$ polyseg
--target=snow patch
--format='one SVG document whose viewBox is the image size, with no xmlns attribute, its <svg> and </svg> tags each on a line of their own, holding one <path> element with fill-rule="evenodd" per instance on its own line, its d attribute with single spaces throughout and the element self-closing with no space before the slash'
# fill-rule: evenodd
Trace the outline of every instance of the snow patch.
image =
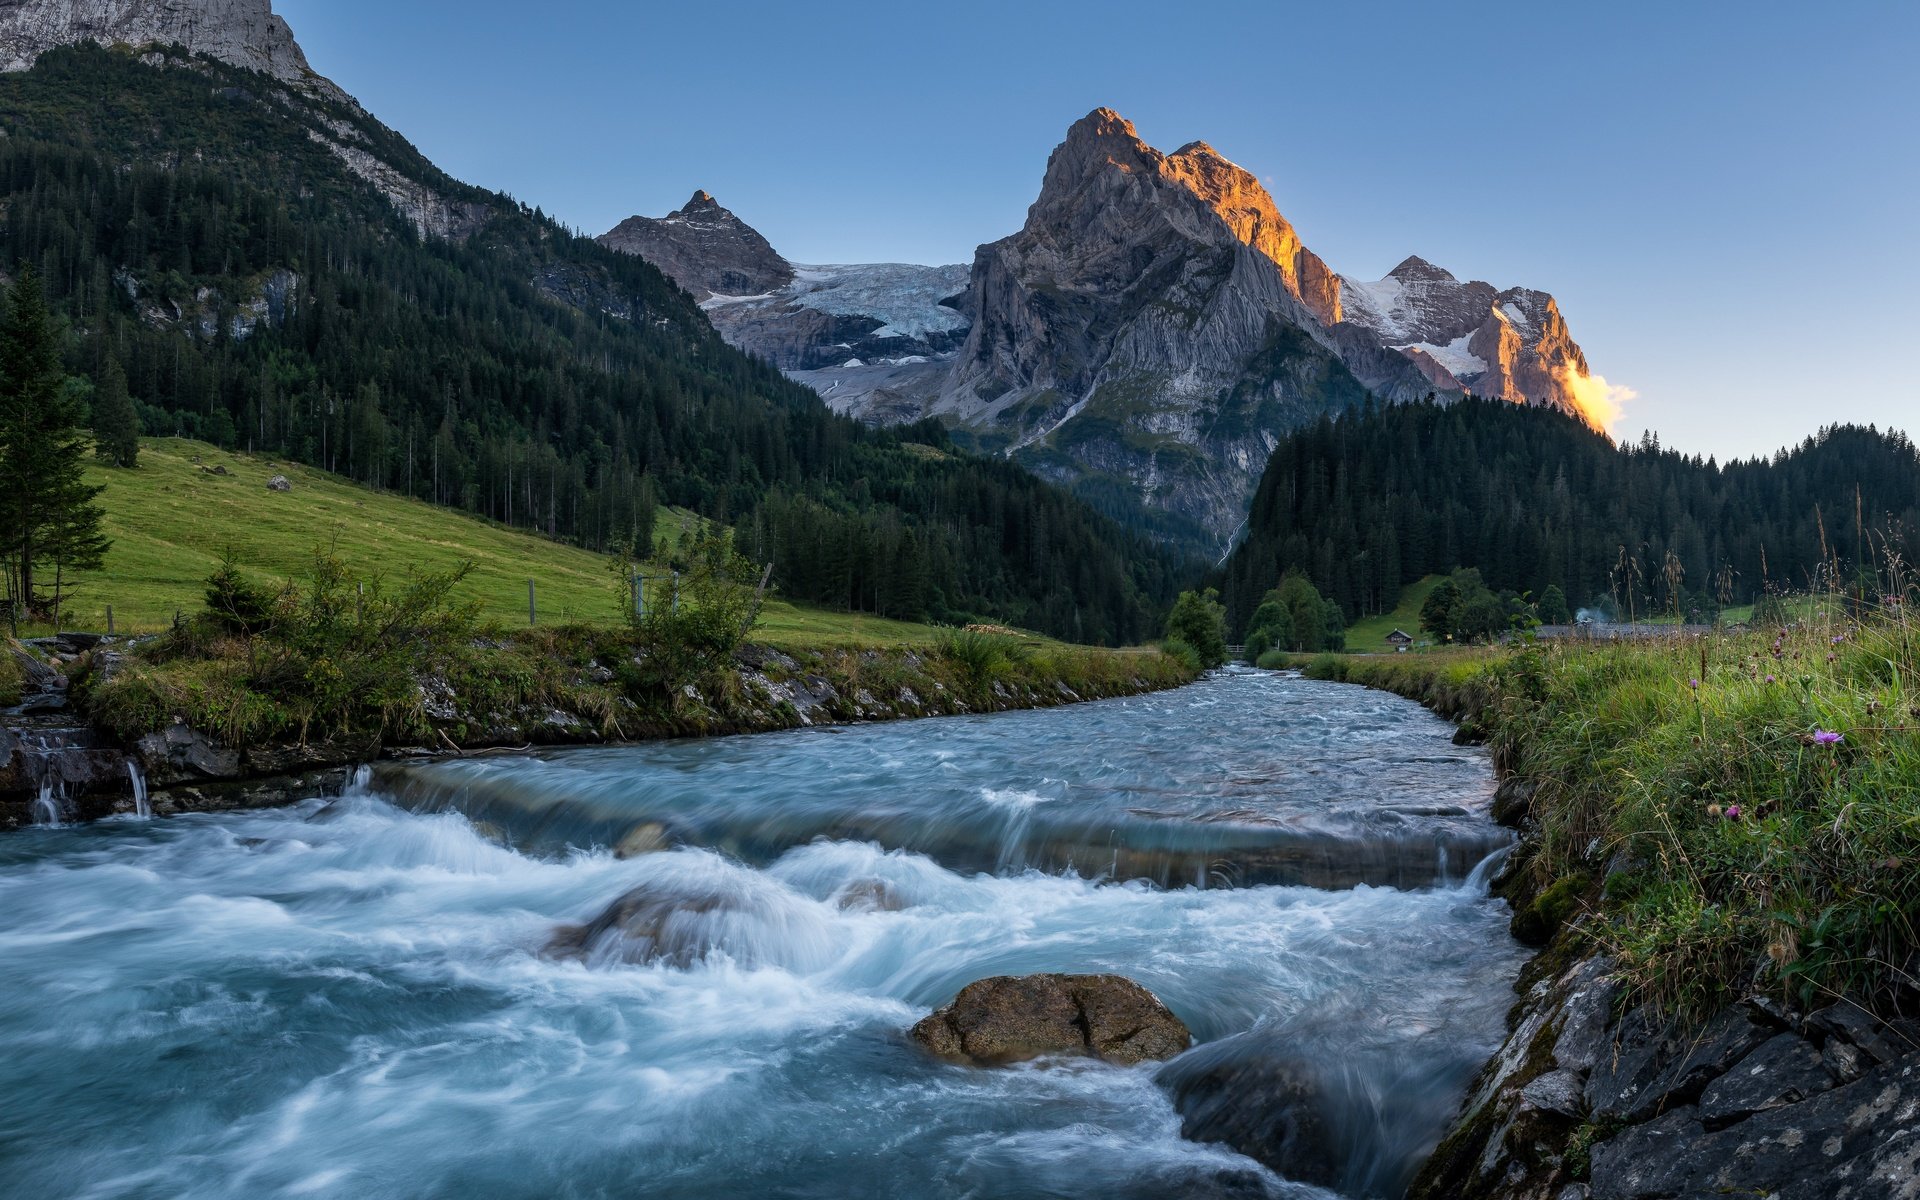
<svg viewBox="0 0 1920 1200">
<path fill-rule="evenodd" d="M 1464 383 L 1486 371 L 1487 363 L 1468 349 L 1473 333 L 1461 336 L 1442 346 L 1427 342 L 1419 342 L 1393 347 L 1403 352 L 1420 351 L 1426 354 Z"/>
</svg>

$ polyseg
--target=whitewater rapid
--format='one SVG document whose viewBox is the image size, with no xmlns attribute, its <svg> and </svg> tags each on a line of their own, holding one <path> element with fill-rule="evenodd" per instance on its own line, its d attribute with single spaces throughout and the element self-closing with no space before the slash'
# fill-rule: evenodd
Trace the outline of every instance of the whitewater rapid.
<svg viewBox="0 0 1920 1200">
<path fill-rule="evenodd" d="M 0 1173 L 10 1194 L 55 1197 L 706 1197 L 1323 1196 L 1224 1146 L 1185 1139 L 1164 1066 L 1067 1061 L 981 1071 L 931 1061 L 903 1033 L 974 978 L 1035 971 L 1117 972 L 1152 988 L 1195 1032 L 1193 1058 L 1311 1055 L 1351 1083 L 1333 1122 L 1344 1194 L 1390 1193 L 1498 1039 L 1519 952 L 1478 876 L 1422 887 L 1174 886 L 1060 869 L 944 863 L 937 837 L 917 849 L 819 831 L 737 852 L 683 838 L 671 849 L 620 859 L 602 842 L 542 835 L 536 800 L 517 831 L 443 803 L 438 812 L 402 808 L 380 782 L 280 811 L 31 831 L 0 841 Z M 1156 791 L 1161 822 L 1184 826 L 1243 759 L 1280 758 L 1269 746 L 1208 767 L 1227 720 L 1249 741 L 1298 701 L 1324 715 L 1365 709 L 1353 761 L 1384 771 L 1395 757 L 1443 758 L 1460 780 L 1444 806 L 1484 809 L 1485 761 L 1446 742 L 1444 724 L 1390 698 L 1262 675 L 1215 680 L 1162 697 L 1064 710 L 784 736 L 803 760 L 841 764 L 797 779 L 780 741 L 735 738 L 487 765 L 494 773 L 575 771 L 628 783 L 670 772 L 678 813 L 721 811 L 732 830 L 748 794 L 782 786 L 846 813 L 933 802 L 996 815 L 1008 846 L 1046 810 Z M 556 932 L 643 884 L 666 892 L 720 890 L 737 902 L 686 918 L 697 953 L 675 962 L 569 961 L 542 952 Z M 1107 765 L 1099 799 L 1079 792 L 1066 744 Z M 1320 747 L 1319 771 L 1338 767 L 1338 737 Z M 999 748 L 962 761 L 951 739 Z"/>
</svg>

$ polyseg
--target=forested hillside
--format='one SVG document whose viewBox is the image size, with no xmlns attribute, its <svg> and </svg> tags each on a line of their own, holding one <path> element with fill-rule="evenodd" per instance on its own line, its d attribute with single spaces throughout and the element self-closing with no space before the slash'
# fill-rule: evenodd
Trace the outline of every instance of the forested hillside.
<svg viewBox="0 0 1920 1200">
<path fill-rule="evenodd" d="M 1556 412 L 1470 398 L 1451 405 L 1423 403 L 1371 408 L 1303 430 L 1276 446 L 1254 501 L 1246 536 L 1223 571 L 1223 592 L 1236 630 L 1288 568 L 1300 568 L 1353 619 L 1391 607 L 1404 584 L 1461 566 L 1477 567 L 1491 588 L 1539 594 L 1557 584 L 1575 606 L 1606 600 L 1639 611 L 1697 613 L 1776 591 L 1847 579 L 1861 564 L 1882 565 L 1890 548 L 1910 565 L 1920 561 L 1920 455 L 1903 433 L 1837 425 L 1770 459 L 1721 464 L 1661 447 L 1655 439 L 1621 445 Z"/>
<path fill-rule="evenodd" d="M 986 616 L 1092 642 L 1143 638 L 1183 570 L 1150 544 L 1015 468 L 958 453 L 932 428 L 874 432 L 828 413 L 812 393 L 722 343 L 687 296 L 642 260 L 613 253 L 516 201 L 452 181 L 366 113 L 206 59 L 164 68 L 91 47 L 50 52 L 33 71 L 0 77 L 0 264 L 33 263 L 74 332 L 70 370 L 93 379 L 121 363 L 148 435 L 182 434 L 317 465 L 355 479 L 600 549 L 646 533 L 655 504 L 670 502 L 735 525 L 795 598 L 917 618 Z M 389 192 L 420 199 L 406 214 L 345 165 L 352 157 Z"/>
</svg>

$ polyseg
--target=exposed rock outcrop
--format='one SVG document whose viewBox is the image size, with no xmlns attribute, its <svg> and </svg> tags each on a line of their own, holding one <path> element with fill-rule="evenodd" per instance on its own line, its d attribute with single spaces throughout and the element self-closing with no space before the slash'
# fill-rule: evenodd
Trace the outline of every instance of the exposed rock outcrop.
<svg viewBox="0 0 1920 1200">
<path fill-rule="evenodd" d="M 916 1023 L 910 1035 L 933 1055 L 976 1066 L 1002 1065 L 1050 1055 L 1091 1056 L 1124 1066 L 1174 1056 L 1192 1044 L 1189 1029 L 1148 990 L 1120 975 L 1044 975 L 987 977 L 963 988 L 952 1003 Z"/>
<path fill-rule="evenodd" d="M 1758 995 L 1724 1010 L 1702 1025 L 1654 1016 L 1641 1007 L 1616 1016 L 1620 994 L 1605 958 L 1588 958 L 1537 984 L 1517 1011 L 1513 1033 L 1477 1085 L 1459 1120 L 1409 1192 L 1415 1200 L 1680 1200 L 1711 1195 L 1764 1195 L 1794 1200 L 1911 1200 L 1920 1194 L 1920 1024 L 1880 1021 L 1844 1002 L 1808 1015 Z"/>
<path fill-rule="evenodd" d="M 333 100 L 345 100 L 345 93 L 312 69 L 286 22 L 272 11 L 270 0 L 0 0 L 0 71 L 29 70 L 42 53 L 55 47 L 89 41 L 105 46 L 182 46 L 190 52 L 272 76 L 283 82 Z"/>
</svg>

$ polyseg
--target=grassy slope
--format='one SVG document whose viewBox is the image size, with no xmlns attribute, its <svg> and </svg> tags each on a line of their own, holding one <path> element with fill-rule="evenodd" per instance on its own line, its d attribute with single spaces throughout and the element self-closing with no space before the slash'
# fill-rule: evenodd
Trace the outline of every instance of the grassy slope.
<svg viewBox="0 0 1920 1200">
<path fill-rule="evenodd" d="M 527 622 L 527 579 L 536 579 L 540 622 L 618 624 L 618 604 L 607 558 L 406 498 L 370 490 L 323 472 L 179 439 L 147 439 L 135 471 L 92 467 L 91 482 L 105 484 L 106 528 L 114 543 L 103 571 L 89 574 L 62 623 L 68 628 L 105 629 L 105 606 L 112 604 L 119 631 L 157 629 L 170 625 L 176 608 L 191 614 L 201 606 L 202 583 L 229 547 L 243 568 L 265 580 L 303 579 L 315 548 L 330 543 L 351 567 L 368 572 L 442 571 L 468 559 L 477 564 L 464 593 L 484 601 L 484 616 L 512 625 Z M 755 634 L 760 641 L 817 646 L 928 642 L 938 634 L 933 627 L 852 614 L 808 609 L 773 600 Z M 685 517 L 663 511 L 660 537 L 676 537 Z M 294 487 L 287 494 L 268 491 L 266 481 L 276 473 L 286 475 Z M 201 467 L 225 467 L 224 477 Z"/>
<path fill-rule="evenodd" d="M 1347 647 L 1350 652 L 1367 653 L 1387 652 L 1391 649 L 1385 641 L 1386 636 L 1397 628 L 1420 640 L 1428 638 L 1420 629 L 1420 609 L 1443 576 L 1430 575 L 1404 588 L 1395 607 L 1391 612 L 1358 620 L 1347 631 Z"/>
</svg>

